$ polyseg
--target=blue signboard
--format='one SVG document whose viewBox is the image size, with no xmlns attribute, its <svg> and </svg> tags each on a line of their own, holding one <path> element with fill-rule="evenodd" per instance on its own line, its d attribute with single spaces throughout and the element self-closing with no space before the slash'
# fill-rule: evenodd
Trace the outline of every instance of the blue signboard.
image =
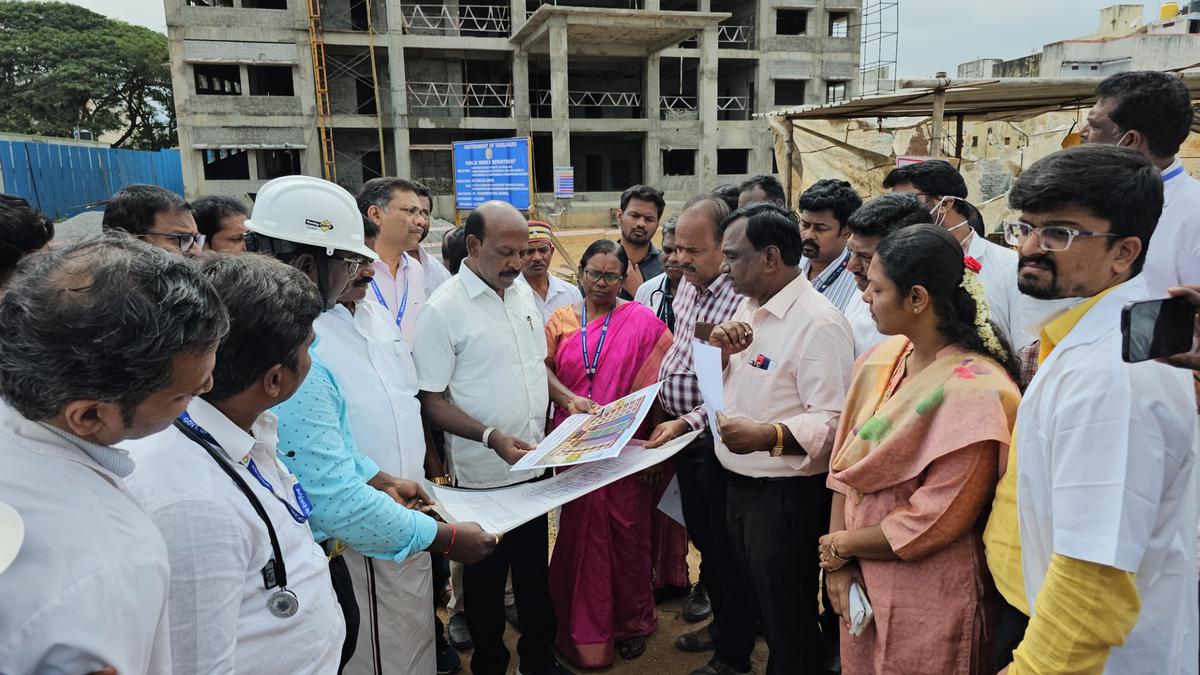
<svg viewBox="0 0 1200 675">
<path fill-rule="evenodd" d="M 453 146 L 453 159 L 455 171 L 455 196 L 457 209 L 472 209 L 489 200 L 498 200 L 507 202 L 521 210 L 528 210 L 531 206 L 530 140 L 526 137 L 516 138 L 455 142 Z"/>
</svg>

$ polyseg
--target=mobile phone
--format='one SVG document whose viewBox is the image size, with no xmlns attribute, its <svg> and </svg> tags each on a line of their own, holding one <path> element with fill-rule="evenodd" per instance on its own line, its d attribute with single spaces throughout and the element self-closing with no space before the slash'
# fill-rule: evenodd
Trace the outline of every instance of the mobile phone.
<svg viewBox="0 0 1200 675">
<path fill-rule="evenodd" d="M 1188 299 L 1177 297 L 1163 299 L 1132 302 L 1126 304 L 1122 310 L 1121 326 L 1122 336 L 1122 357 L 1125 362 L 1135 363 L 1158 358 L 1162 358 L 1190 351 L 1193 345 L 1196 309 Z"/>
</svg>

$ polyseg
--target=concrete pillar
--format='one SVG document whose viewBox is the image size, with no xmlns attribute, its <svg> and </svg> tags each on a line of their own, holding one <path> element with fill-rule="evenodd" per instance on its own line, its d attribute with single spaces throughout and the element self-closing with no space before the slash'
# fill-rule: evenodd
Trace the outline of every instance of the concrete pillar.
<svg viewBox="0 0 1200 675">
<path fill-rule="evenodd" d="M 553 162 L 555 166 L 567 166 L 571 165 L 570 142 L 570 129 L 568 83 L 568 37 L 565 17 L 555 17 L 549 29 L 550 66 L 551 72 L 552 132 Z"/>
<path fill-rule="evenodd" d="M 717 152 L 718 142 L 717 107 L 718 85 L 718 28 L 709 26 L 701 34 L 699 43 L 700 57 L 698 72 L 698 111 L 701 135 L 698 157 L 699 164 L 698 173 L 701 191 L 707 191 L 715 187 L 717 178 Z M 706 12 L 710 0 L 701 0 L 702 10 Z"/>
<path fill-rule="evenodd" d="M 655 186 L 662 178 L 662 164 L 660 140 L 660 89 L 661 59 L 658 53 L 647 56 L 644 76 L 645 88 L 643 108 L 649 123 L 643 149 L 644 153 L 643 179 L 645 184 Z M 657 0 L 646 0 L 648 4 L 652 1 L 657 7 Z"/>
<path fill-rule="evenodd" d="M 527 5 L 526 0 L 510 0 L 510 35 L 515 34 L 523 25 L 527 19 L 526 13 L 527 11 Z"/>
<path fill-rule="evenodd" d="M 513 98 L 513 113 L 516 132 L 517 136 L 528 136 L 531 132 L 531 117 L 529 87 L 528 53 L 519 48 L 512 52 L 512 69 L 511 90 Z"/>
<path fill-rule="evenodd" d="M 387 114 L 388 106 L 380 109 L 384 111 L 383 122 L 385 133 L 391 128 L 394 146 L 391 153 L 384 153 L 394 168 L 392 175 L 406 177 L 411 174 L 410 141 L 408 126 L 407 85 L 404 51 L 404 37 L 402 4 L 400 0 L 386 0 L 387 26 L 386 38 L 376 43 L 387 48 L 387 88 L 380 87 L 380 96 L 390 96 L 390 106 L 391 114 Z M 386 176 L 389 172 L 389 167 L 385 165 L 381 168 Z"/>
<path fill-rule="evenodd" d="M 647 10 L 658 11 L 660 8 L 660 0 L 644 0 L 643 5 L 643 9 Z"/>
</svg>

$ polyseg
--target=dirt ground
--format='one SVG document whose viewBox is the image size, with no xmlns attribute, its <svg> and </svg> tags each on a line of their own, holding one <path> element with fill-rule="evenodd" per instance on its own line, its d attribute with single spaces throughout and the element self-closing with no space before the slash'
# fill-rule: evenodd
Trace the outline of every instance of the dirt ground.
<svg viewBox="0 0 1200 675">
<path fill-rule="evenodd" d="M 665 602 L 658 606 L 658 627 L 656 632 L 647 639 L 647 648 L 642 656 L 632 661 L 624 661 L 618 655 L 612 667 L 602 669 L 586 670 L 574 667 L 563 660 L 564 665 L 579 673 L 599 673 L 661 675 L 686 675 L 707 662 L 711 654 L 692 654 L 683 652 L 673 647 L 676 637 L 704 625 L 703 623 L 689 624 L 682 619 L 681 613 L 686 597 Z M 512 675 L 517 674 L 516 653 L 516 641 L 520 635 L 510 624 L 506 629 L 505 642 L 513 656 L 508 672 Z M 764 673 L 767 653 L 766 645 L 760 637 L 753 654 L 753 665 L 756 673 Z M 689 569 L 694 583 L 698 573 L 699 555 L 693 547 L 689 556 Z M 470 651 L 459 652 L 463 662 L 461 673 L 469 673 Z"/>
</svg>

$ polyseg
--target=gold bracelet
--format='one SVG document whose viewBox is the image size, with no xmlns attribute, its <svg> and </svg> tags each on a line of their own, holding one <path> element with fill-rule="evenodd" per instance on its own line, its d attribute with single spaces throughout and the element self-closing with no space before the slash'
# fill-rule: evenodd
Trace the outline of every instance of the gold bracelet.
<svg viewBox="0 0 1200 675">
<path fill-rule="evenodd" d="M 431 481 L 436 485 L 451 485 L 451 478 L 448 473 L 446 475 L 434 477 Z"/>
<path fill-rule="evenodd" d="M 851 560 L 852 557 L 845 557 L 840 554 L 833 536 L 831 535 L 829 543 L 829 547 L 831 555 L 840 560 L 847 563 Z"/>
</svg>

